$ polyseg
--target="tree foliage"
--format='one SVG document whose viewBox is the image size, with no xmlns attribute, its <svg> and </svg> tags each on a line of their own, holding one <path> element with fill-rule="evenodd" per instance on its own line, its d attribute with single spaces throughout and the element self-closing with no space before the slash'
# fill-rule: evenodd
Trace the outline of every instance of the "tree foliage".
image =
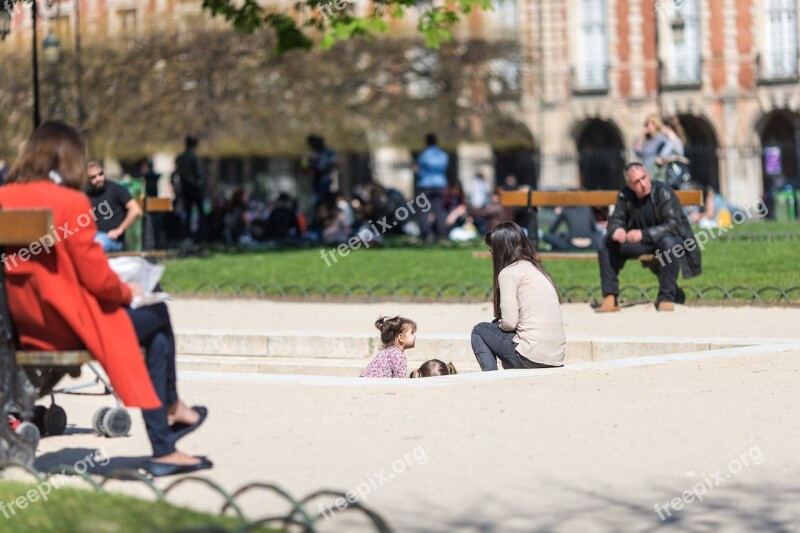
<svg viewBox="0 0 800 533">
<path fill-rule="evenodd" d="M 445 145 L 453 149 L 458 141 L 488 141 L 495 147 L 529 146 L 531 136 L 520 122 L 519 45 L 514 41 L 471 41 L 447 43 L 438 49 L 428 49 L 420 39 L 378 39 L 368 44 L 361 38 L 337 43 L 332 51 L 294 51 L 278 57 L 272 52 L 278 39 L 267 31 L 247 35 L 231 30 L 202 30 L 177 40 L 172 34 L 155 34 L 126 43 L 90 43 L 83 49 L 83 102 L 87 114 L 83 123 L 93 157 L 114 156 L 127 160 L 162 151 L 177 151 L 187 132 L 200 136 L 202 151 L 223 156 L 276 156 L 303 153 L 308 132 L 322 133 L 333 147 L 342 152 L 367 152 L 370 146 L 391 143 L 421 148 L 423 132 L 436 131 Z M 31 108 L 30 65 L 15 54 L 0 57 L 3 79 L 0 92 L 0 155 L 10 157 L 30 132 Z M 41 67 L 42 118 L 75 121 L 74 54 L 65 49 L 60 64 Z"/>
<path fill-rule="evenodd" d="M 357 17 L 349 5 L 370 0 L 297 0 L 290 12 L 277 12 L 261 5 L 257 0 L 203 0 L 203 8 L 215 16 L 221 16 L 239 30 L 249 34 L 262 27 L 272 28 L 277 38 L 276 52 L 283 53 L 295 49 L 312 49 L 316 42 L 322 49 L 329 49 L 337 42 L 359 36 L 369 38 L 388 30 L 387 18 L 402 18 L 408 9 L 415 8 L 422 10 L 416 27 L 424 37 L 427 46 L 436 48 L 453 38 L 453 29 L 460 19 L 477 8 L 492 9 L 493 0 L 453 0 L 436 6 L 432 0 L 371 0 L 368 13 Z"/>
</svg>

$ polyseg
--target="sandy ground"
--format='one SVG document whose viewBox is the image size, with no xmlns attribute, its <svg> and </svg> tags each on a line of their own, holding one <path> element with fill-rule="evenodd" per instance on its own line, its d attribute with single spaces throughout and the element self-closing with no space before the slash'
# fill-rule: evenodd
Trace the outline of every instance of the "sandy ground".
<svg viewBox="0 0 800 533">
<path fill-rule="evenodd" d="M 398 531 L 466 532 L 565 531 L 800 531 L 800 349 L 770 353 L 617 368 L 592 364 L 555 371 L 523 371 L 422 380 L 369 381 L 331 378 L 293 382 L 267 375 L 182 373 L 179 390 L 189 403 L 207 404 L 211 412 L 205 426 L 181 442 L 183 451 L 209 455 L 217 464 L 207 475 L 230 491 L 252 481 L 276 482 L 299 498 L 322 488 L 362 492 L 362 503 L 377 511 Z M 178 301 L 171 304 L 176 326 L 356 333 L 369 333 L 376 315 L 403 313 L 420 321 L 420 333 L 467 333 L 472 324 L 489 316 L 489 305 L 318 305 L 233 301 Z M 569 335 L 695 336 L 795 338 L 800 309 L 682 308 L 672 314 L 658 314 L 645 305 L 598 317 L 584 305 L 566 305 L 563 312 Z M 67 435 L 42 439 L 37 467 L 73 463 L 100 447 L 114 459 L 105 469 L 139 465 L 150 451 L 141 419 L 135 412 L 131 437 L 116 439 L 97 438 L 89 430 L 94 409 L 114 403 L 109 397 L 63 396 L 58 399 L 71 416 Z M 223 503 L 207 489 L 187 485 L 169 499 L 205 510 L 218 509 Z M 260 492 L 240 500 L 247 515 L 253 518 L 285 512 L 286 506 Z M 368 531 L 366 524 L 347 512 L 321 524 L 320 531 Z M 147 494 L 138 484 L 117 482 L 114 490 Z M 309 506 L 313 512 L 332 502 L 324 497 Z"/>
<path fill-rule="evenodd" d="M 493 319 L 491 304 L 441 304 L 397 303 L 357 304 L 292 303 L 252 300 L 216 300 L 188 299 L 174 301 L 169 304 L 176 328 L 255 329 L 284 332 L 299 331 L 326 334 L 346 333 L 377 334 L 373 324 L 380 315 L 394 316 L 398 314 L 415 320 L 418 325 L 418 338 L 429 334 L 468 334 L 476 323 Z M 567 335 L 627 336 L 646 337 L 658 336 L 693 337 L 791 338 L 799 336 L 797 326 L 800 322 L 800 308 L 776 307 L 707 307 L 677 306 L 674 313 L 657 313 L 652 305 L 639 305 L 627 308 L 618 313 L 597 314 L 586 304 L 564 304 L 561 309 Z"/>
</svg>

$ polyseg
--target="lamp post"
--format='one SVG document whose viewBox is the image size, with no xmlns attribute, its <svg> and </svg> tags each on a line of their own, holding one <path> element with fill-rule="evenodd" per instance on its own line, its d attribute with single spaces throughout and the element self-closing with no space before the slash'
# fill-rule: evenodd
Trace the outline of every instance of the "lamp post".
<svg viewBox="0 0 800 533">
<path fill-rule="evenodd" d="M 42 44 L 43 46 L 43 57 L 45 64 L 52 66 L 58 64 L 60 60 L 60 41 L 53 34 L 52 29 L 50 29 Z"/>
<path fill-rule="evenodd" d="M 32 59 L 33 81 L 34 103 L 33 116 L 34 130 L 41 124 L 40 101 L 38 65 L 38 48 L 37 25 L 38 13 L 36 0 L 31 2 L 32 30 Z M 57 63 L 60 53 L 58 50 L 59 42 L 50 31 L 43 44 L 46 63 L 54 59 Z M 48 8 L 52 5 L 51 0 L 47 0 Z"/>
<path fill-rule="evenodd" d="M 39 94 L 38 60 L 37 17 L 37 5 L 34 0 L 31 4 L 32 26 L 32 59 L 33 81 L 34 102 L 33 107 L 33 120 L 34 130 L 40 125 L 41 121 Z"/>
</svg>

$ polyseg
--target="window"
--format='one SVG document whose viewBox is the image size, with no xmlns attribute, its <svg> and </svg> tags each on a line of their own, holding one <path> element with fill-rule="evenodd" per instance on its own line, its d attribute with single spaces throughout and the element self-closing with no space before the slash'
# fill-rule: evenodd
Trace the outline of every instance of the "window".
<svg viewBox="0 0 800 533">
<path fill-rule="evenodd" d="M 433 75 L 439 70 L 439 66 L 438 51 L 429 48 L 416 46 L 411 48 L 405 52 L 405 56 L 408 61 L 408 69 L 404 75 L 406 86 L 406 91 L 409 97 L 421 99 L 426 98 L 434 98 L 438 96 L 440 92 L 440 88 Z"/>
<path fill-rule="evenodd" d="M 123 36 L 136 36 L 136 9 L 122 9 L 117 12 L 119 34 Z"/>
<path fill-rule="evenodd" d="M 591 92 L 598 91 L 605 92 L 608 88 L 608 51 L 605 0 L 578 0 L 577 4 L 578 30 L 578 51 L 577 66 L 574 70 L 573 90 L 579 92 Z"/>
<path fill-rule="evenodd" d="M 517 30 L 516 13 L 516 0 L 497 0 L 494 4 L 495 17 L 496 17 L 498 29 L 515 32 Z"/>
<path fill-rule="evenodd" d="M 763 50 L 761 57 L 761 78 L 767 80 L 796 79 L 798 74 L 797 63 L 797 33 L 796 0 L 765 0 L 764 21 L 765 19 Z"/>
<path fill-rule="evenodd" d="M 669 86 L 695 86 L 701 84 L 701 53 L 699 7 L 697 0 L 683 0 L 673 4 L 672 14 L 665 13 L 666 16 L 670 16 L 669 25 L 672 38 L 668 40 L 671 49 L 669 54 L 670 60 L 667 65 L 665 84 Z"/>
</svg>

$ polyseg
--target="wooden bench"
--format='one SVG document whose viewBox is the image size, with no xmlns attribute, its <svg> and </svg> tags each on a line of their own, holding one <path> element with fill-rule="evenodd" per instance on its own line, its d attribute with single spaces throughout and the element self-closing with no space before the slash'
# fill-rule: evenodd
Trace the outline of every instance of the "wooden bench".
<svg viewBox="0 0 800 533">
<path fill-rule="evenodd" d="M 502 191 L 501 196 L 501 205 L 508 207 L 526 207 L 532 211 L 531 215 L 532 219 L 529 225 L 529 232 L 533 232 L 538 243 L 538 223 L 536 219 L 536 211 L 538 207 L 573 207 L 577 206 L 600 207 L 615 205 L 619 194 L 619 190 L 567 191 L 544 191 L 529 190 L 525 191 Z M 597 255 L 593 253 L 569 252 L 555 252 L 549 253 L 543 252 L 538 255 L 544 260 L 577 260 L 588 261 L 597 259 Z M 683 206 L 702 206 L 704 202 L 703 192 L 699 190 L 674 191 Z M 648 263 L 655 258 L 651 253 L 637 257 L 644 263 Z M 474 252 L 472 257 L 489 257 L 488 252 Z"/>
<path fill-rule="evenodd" d="M 162 250 L 150 250 L 149 247 L 153 245 L 153 228 L 151 220 L 147 217 L 143 217 L 141 239 L 142 250 L 129 252 L 114 252 L 109 254 L 109 257 L 128 256 L 132 255 L 156 259 L 162 259 L 166 257 L 166 251 Z M 146 215 L 157 213 L 173 212 L 173 200 L 169 197 L 163 197 L 149 196 L 136 199 L 142 211 Z"/>
<path fill-rule="evenodd" d="M 36 399 L 49 393 L 66 374 L 76 375 L 81 365 L 93 359 L 90 353 L 84 350 L 56 351 L 16 351 L 13 341 L 13 326 L 8 307 L 4 268 L 0 268 L 0 405 L 2 409 L 0 420 L 0 461 L 10 461 L 32 466 L 37 440 L 28 440 L 12 430 L 7 420 L 12 409 L 29 421 L 33 415 L 33 407 Z M 7 246 L 29 246 L 51 232 L 54 223 L 51 210 L 33 209 L 29 210 L 0 210 L 0 248 Z"/>
<path fill-rule="evenodd" d="M 173 200 L 169 197 L 159 197 L 152 196 L 139 198 L 136 200 L 143 212 L 147 213 L 160 212 L 171 212 L 173 209 Z"/>
</svg>

